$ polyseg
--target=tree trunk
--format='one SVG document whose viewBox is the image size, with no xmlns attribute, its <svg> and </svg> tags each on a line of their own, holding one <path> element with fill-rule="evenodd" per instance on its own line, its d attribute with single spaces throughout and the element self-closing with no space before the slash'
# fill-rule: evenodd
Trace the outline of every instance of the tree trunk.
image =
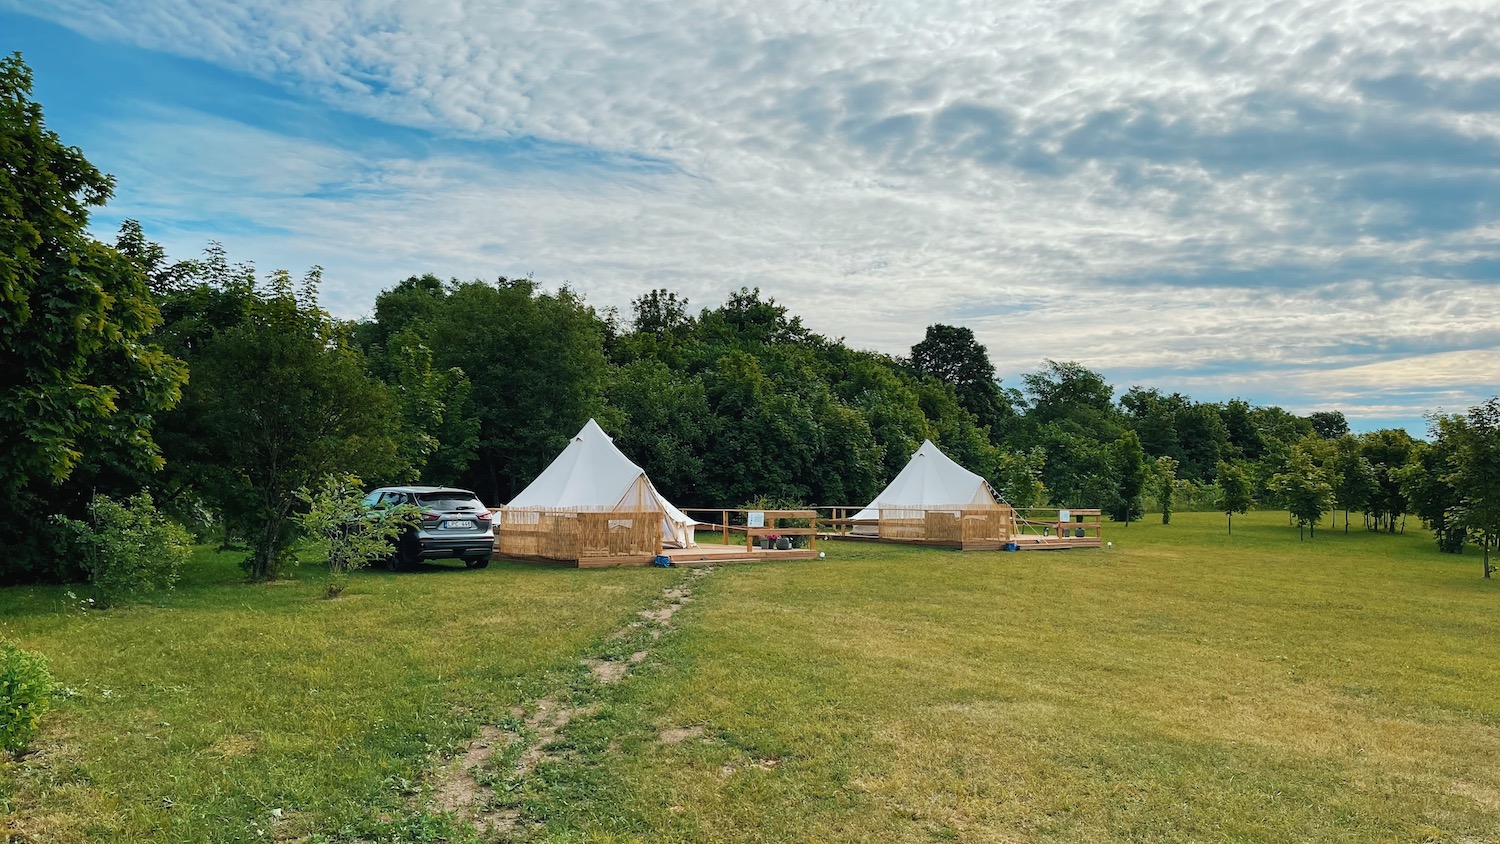
<svg viewBox="0 0 1500 844">
<path fill-rule="evenodd" d="M 1298 522 L 1299 534 L 1299 542 L 1304 540 L 1303 534 L 1303 530 L 1304 524 L 1300 521 Z"/>
<path fill-rule="evenodd" d="M 1232 537 L 1232 512 L 1225 514 L 1228 518 L 1228 532 Z"/>
</svg>

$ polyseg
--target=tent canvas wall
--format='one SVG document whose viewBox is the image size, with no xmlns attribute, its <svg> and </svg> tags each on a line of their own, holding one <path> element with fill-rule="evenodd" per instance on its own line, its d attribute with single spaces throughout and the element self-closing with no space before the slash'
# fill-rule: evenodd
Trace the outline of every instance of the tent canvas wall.
<svg viewBox="0 0 1500 844">
<path fill-rule="evenodd" d="M 594 420 L 590 419 L 552 463 L 507 506 L 516 507 L 662 512 L 662 543 L 675 547 L 695 547 L 694 522 L 659 494 L 643 470 L 624 455 Z"/>
<path fill-rule="evenodd" d="M 998 498 L 984 479 L 950 459 L 932 441 L 926 440 L 895 479 L 865 508 L 850 518 L 873 522 L 879 520 L 881 507 L 890 508 L 930 509 L 965 506 L 982 507 L 999 505 Z M 855 528 L 855 533 L 874 533 L 874 524 Z"/>
</svg>

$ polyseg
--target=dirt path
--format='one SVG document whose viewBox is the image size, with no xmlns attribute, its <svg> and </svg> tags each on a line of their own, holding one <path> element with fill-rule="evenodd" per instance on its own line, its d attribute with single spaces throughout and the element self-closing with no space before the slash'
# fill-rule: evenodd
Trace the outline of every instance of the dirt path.
<svg viewBox="0 0 1500 844">
<path fill-rule="evenodd" d="M 440 769 L 433 784 L 430 800 L 432 810 L 453 814 L 471 825 L 487 841 L 504 841 L 513 837 L 522 823 L 520 807 L 498 803 L 497 788 L 513 791 L 543 763 L 554 757 L 551 749 L 570 722 L 598 711 L 598 692 L 622 681 L 651 655 L 652 644 L 673 628 L 672 619 L 692 598 L 694 583 L 714 572 L 713 566 L 689 569 L 682 580 L 664 590 L 651 606 L 637 613 L 637 618 L 611 633 L 606 642 L 639 637 L 643 631 L 649 640 L 643 648 L 619 659 L 594 655 L 583 660 L 595 687 L 583 690 L 560 690 L 538 700 L 529 712 L 518 708 L 506 724 L 482 724 L 479 735 Z"/>
</svg>

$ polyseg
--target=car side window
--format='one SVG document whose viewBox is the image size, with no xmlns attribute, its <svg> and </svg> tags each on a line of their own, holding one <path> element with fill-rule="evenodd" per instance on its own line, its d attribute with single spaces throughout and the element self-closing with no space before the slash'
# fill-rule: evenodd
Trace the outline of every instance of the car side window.
<svg viewBox="0 0 1500 844">
<path fill-rule="evenodd" d="M 362 505 L 366 507 L 372 507 L 379 503 L 382 497 L 383 493 L 377 490 L 368 494 L 362 501 Z"/>
</svg>

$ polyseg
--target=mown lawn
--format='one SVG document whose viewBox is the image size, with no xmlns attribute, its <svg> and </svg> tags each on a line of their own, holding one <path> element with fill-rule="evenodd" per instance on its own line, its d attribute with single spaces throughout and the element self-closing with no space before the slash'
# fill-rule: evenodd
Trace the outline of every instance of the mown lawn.
<svg viewBox="0 0 1500 844">
<path fill-rule="evenodd" d="M 1402 536 L 1325 532 L 1302 544 L 1282 514 L 1252 514 L 1225 537 L 1222 515 L 1178 514 L 1173 525 L 1141 524 L 1110 530 L 1114 550 L 989 555 L 842 545 L 823 564 L 724 569 L 700 585 L 680 634 L 667 639 L 645 671 L 619 687 L 599 719 L 574 732 L 576 754 L 551 766 L 531 788 L 531 810 L 553 840 L 975 842 L 1500 841 L 1500 586 L 1482 581 L 1476 558 L 1439 555 L 1421 530 Z M 663 743 L 662 729 L 702 731 L 676 743 Z"/>
<path fill-rule="evenodd" d="M 550 841 L 972 841 L 977 842 L 1500 841 L 1500 584 L 1481 581 L 1475 557 L 1438 555 L 1424 531 L 1395 536 L 1327 531 L 1301 544 L 1281 513 L 1240 517 L 1230 539 L 1218 514 L 1177 514 L 1172 525 L 1113 526 L 1114 550 L 975 555 L 877 545 L 829 544 L 825 561 L 726 567 L 694 583 L 695 596 L 636 672 L 621 684 L 584 690 L 599 708 L 570 726 L 561 745 L 519 789 L 530 822 L 521 836 Z M 0 774 L 0 797 L 11 820 L 43 841 L 254 841 L 316 833 L 315 839 L 431 840 L 468 834 L 422 811 L 412 792 L 435 754 L 549 692 L 679 573 L 652 569 L 578 572 L 515 567 L 356 576 L 349 600 L 322 602 L 316 576 L 288 586 L 238 586 L 231 562 L 205 556 L 169 608 L 60 612 L 61 589 L 0 591 L 0 633 L 47 654 L 72 695 L 51 718 L 38 754 Z M 292 817 L 270 830 L 273 808 Z"/>
<path fill-rule="evenodd" d="M 0 635 L 45 654 L 69 695 L 48 718 L 37 751 L 20 765 L 0 767 L 0 842 L 8 826 L 38 842 L 112 841 L 219 842 L 298 840 L 302 835 L 408 841 L 442 840 L 453 830 L 415 805 L 412 796 L 435 753 L 465 740 L 480 722 L 494 722 L 553 687 L 555 674 L 572 672 L 579 653 L 650 601 L 677 573 L 658 570 L 584 572 L 501 565 L 473 571 L 433 564 L 413 573 L 358 573 L 343 600 L 324 601 L 321 572 L 309 565 L 293 572 L 294 582 L 255 586 L 242 584 L 235 557 L 203 550 L 169 605 L 88 612 L 70 608 L 65 588 L 0 589 Z"/>
</svg>

